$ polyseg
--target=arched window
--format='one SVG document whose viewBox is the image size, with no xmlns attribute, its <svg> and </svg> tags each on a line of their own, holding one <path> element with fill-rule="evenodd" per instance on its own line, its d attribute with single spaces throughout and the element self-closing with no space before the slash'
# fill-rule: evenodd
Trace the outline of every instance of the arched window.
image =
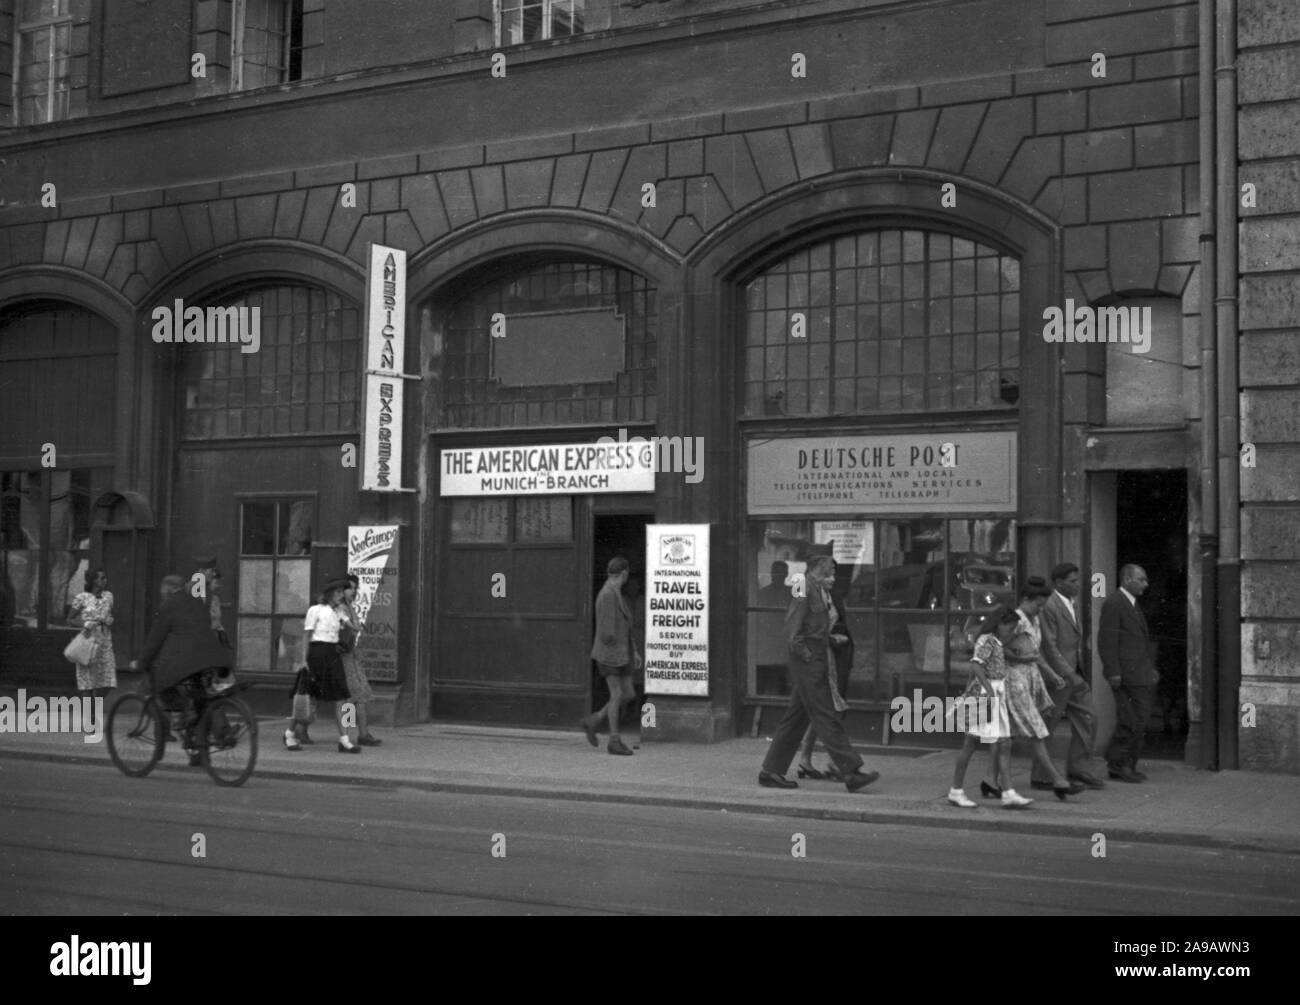
<svg viewBox="0 0 1300 1005">
<path fill-rule="evenodd" d="M 750 281 L 745 288 L 744 415 L 749 416 L 807 416 L 1003 409 L 1019 400 L 1020 265 L 1018 259 L 966 238 L 920 229 L 882 229 L 831 239 L 809 246 L 772 265 Z"/>
<path fill-rule="evenodd" d="M 643 276 L 599 262 L 552 261 L 514 267 L 454 296 L 442 316 L 446 331 L 443 408 L 438 422 L 444 427 L 468 428 L 632 422 L 651 422 L 655 420 L 658 322 L 655 288 Z"/>
<path fill-rule="evenodd" d="M 183 369 L 183 431 L 187 440 L 306 434 L 348 433 L 357 431 L 361 341 L 357 307 L 333 291 L 299 285 L 263 286 L 210 302 L 207 308 L 233 308 L 259 327 L 256 340 L 164 346 L 180 352 Z M 256 344 L 256 351 L 243 351 Z"/>
<path fill-rule="evenodd" d="M 82 591 L 90 553 L 90 501 L 112 484 L 116 406 L 117 332 L 109 321 L 90 311 L 66 302 L 36 301 L 24 303 L 0 315 L 0 456 L 9 460 L 0 467 L 0 625 L 35 628 L 66 627 L 73 598 Z"/>
</svg>

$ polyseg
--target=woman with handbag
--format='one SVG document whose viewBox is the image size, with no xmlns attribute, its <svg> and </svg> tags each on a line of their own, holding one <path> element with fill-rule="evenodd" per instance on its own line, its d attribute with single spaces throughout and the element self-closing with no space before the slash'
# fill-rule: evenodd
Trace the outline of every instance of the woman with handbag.
<svg viewBox="0 0 1300 1005">
<path fill-rule="evenodd" d="M 350 573 L 347 577 L 348 585 L 336 608 L 340 621 L 339 649 L 352 702 L 356 709 L 356 720 L 359 744 L 365 746 L 378 746 L 383 742 L 371 734 L 368 725 L 368 706 L 374 697 L 373 691 L 356 658 L 355 647 L 361 625 L 353 607 L 360 579 Z"/>
<path fill-rule="evenodd" d="M 73 615 L 80 619 L 82 626 L 81 636 L 93 643 L 94 648 L 86 662 L 75 661 L 78 691 L 88 692 L 90 697 L 104 697 L 117 685 L 116 666 L 111 630 L 113 622 L 113 594 L 107 590 L 108 580 L 103 568 L 87 571 L 84 591 L 75 597 L 72 604 Z"/>
<path fill-rule="evenodd" d="M 335 715 L 339 728 L 338 751 L 357 755 L 362 749 L 351 739 L 346 723 L 346 709 L 350 704 L 350 693 L 338 646 L 341 623 L 336 608 L 348 584 L 348 580 L 334 580 L 326 585 L 316 604 L 309 609 L 303 626 L 308 640 L 307 661 L 315 696 L 320 702 L 335 703 Z M 286 730 L 285 743 L 291 750 L 298 742 L 292 730 Z"/>
</svg>

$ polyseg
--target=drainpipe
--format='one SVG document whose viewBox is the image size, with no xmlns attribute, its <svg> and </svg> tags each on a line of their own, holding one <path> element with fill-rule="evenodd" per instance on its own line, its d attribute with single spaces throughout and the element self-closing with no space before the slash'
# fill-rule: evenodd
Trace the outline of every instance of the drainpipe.
<svg viewBox="0 0 1300 1005">
<path fill-rule="evenodd" d="M 1237 73 L 1237 0 L 1218 0 L 1216 90 L 1217 192 L 1217 270 L 1216 311 L 1218 380 L 1219 522 L 1218 599 L 1220 615 L 1218 680 L 1220 768 L 1238 769 L 1237 712 L 1241 671 L 1241 582 L 1239 529 L 1240 507 L 1240 450 L 1238 352 L 1238 296 Z"/>
<path fill-rule="evenodd" d="M 1200 559 L 1200 675 L 1201 715 L 1198 764 L 1202 769 L 1219 770 L 1218 727 L 1218 623 L 1217 598 L 1218 539 L 1217 354 L 1215 318 L 1216 259 L 1215 168 L 1215 0 L 1199 0 L 1199 104 L 1200 228 L 1199 307 L 1201 436 L 1200 449 L 1200 524 L 1198 540 Z"/>
</svg>

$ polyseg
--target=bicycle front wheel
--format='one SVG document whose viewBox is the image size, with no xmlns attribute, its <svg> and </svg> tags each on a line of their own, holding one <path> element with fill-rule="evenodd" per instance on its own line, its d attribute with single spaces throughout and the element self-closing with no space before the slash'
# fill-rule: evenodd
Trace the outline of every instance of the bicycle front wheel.
<svg viewBox="0 0 1300 1005">
<path fill-rule="evenodd" d="M 143 777 L 151 771 L 163 756 L 165 741 L 165 729 L 162 711 L 154 700 L 139 694 L 130 693 L 121 696 L 113 705 L 108 718 L 108 744 L 110 755 L 115 765 L 125 774 L 132 777 Z"/>
<path fill-rule="evenodd" d="M 218 697 L 207 706 L 198 728 L 198 740 L 201 760 L 205 769 L 219 786 L 240 786 L 251 776 L 256 762 L 258 746 L 258 731 L 256 718 L 244 702 L 234 697 Z"/>
</svg>

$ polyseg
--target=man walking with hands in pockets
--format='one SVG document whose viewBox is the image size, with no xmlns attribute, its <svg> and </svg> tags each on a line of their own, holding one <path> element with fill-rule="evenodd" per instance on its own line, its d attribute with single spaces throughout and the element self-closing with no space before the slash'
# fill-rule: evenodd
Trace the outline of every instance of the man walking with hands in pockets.
<svg viewBox="0 0 1300 1005">
<path fill-rule="evenodd" d="M 580 721 L 590 744 L 598 746 L 596 731 L 602 717 L 607 715 L 610 726 L 610 738 L 607 749 L 610 754 L 628 756 L 634 752 L 621 741 L 619 721 L 624 704 L 635 699 L 635 688 L 632 677 L 633 671 L 641 667 L 641 657 L 636 648 L 631 611 L 621 589 L 628 579 L 630 567 L 628 559 L 617 555 L 607 564 L 607 579 L 596 599 L 596 628 L 591 654 L 609 688 L 610 698 L 603 708 Z"/>
<path fill-rule="evenodd" d="M 834 575 L 834 561 L 830 555 L 820 555 L 810 560 L 807 566 L 805 595 L 792 598 L 785 620 L 785 635 L 789 650 L 788 668 L 792 692 L 789 705 L 777 729 L 759 775 L 759 784 L 765 787 L 796 788 L 798 783 L 784 777 L 810 722 L 826 747 L 848 790 L 853 793 L 876 780 L 879 772 L 861 772 L 862 759 L 853 749 L 835 709 L 830 688 L 830 634 L 838 615 L 829 591 Z"/>
</svg>

